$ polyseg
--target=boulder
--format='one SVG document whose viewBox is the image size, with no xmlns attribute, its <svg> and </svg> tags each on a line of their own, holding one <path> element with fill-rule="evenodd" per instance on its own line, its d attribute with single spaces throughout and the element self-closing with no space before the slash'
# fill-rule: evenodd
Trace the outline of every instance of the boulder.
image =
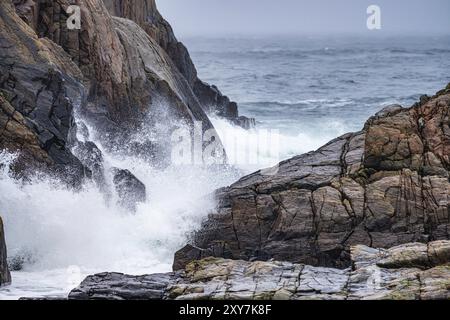
<svg viewBox="0 0 450 320">
<path fill-rule="evenodd" d="M 81 9 L 82 17 L 81 30 L 69 30 L 66 24 L 68 17 L 65 9 L 74 2 L 67 0 L 5 0 L 0 5 L 0 72 L 0 148 L 21 152 L 21 159 L 17 164 L 16 172 L 34 173 L 37 167 L 50 168 L 77 186 L 92 173 L 71 152 L 72 147 L 77 145 L 76 132 L 73 110 L 77 107 L 77 115 L 97 129 L 102 145 L 110 151 L 128 151 L 117 150 L 117 146 L 127 146 L 141 126 L 156 128 L 159 123 L 165 123 L 166 132 L 158 135 L 161 139 L 147 144 L 169 147 L 171 139 L 170 133 L 182 123 L 192 127 L 196 121 L 201 121 L 203 130 L 214 129 L 194 91 L 194 83 L 197 78 L 196 71 L 185 47 L 177 41 L 170 26 L 159 13 L 153 0 L 126 1 L 92 0 L 77 2 Z M 155 159 L 154 148 L 140 148 L 141 152 L 153 153 L 144 156 L 159 164 L 167 159 Z M 163 150 L 155 156 L 170 154 L 169 150 Z"/>
<path fill-rule="evenodd" d="M 135 213 L 137 204 L 145 202 L 147 198 L 145 185 L 138 179 L 128 170 L 113 168 L 113 181 L 118 198 L 118 204 L 131 211 Z"/>
<path fill-rule="evenodd" d="M 11 283 L 11 276 L 8 268 L 7 259 L 7 251 L 4 232 L 3 223 L 3 222 L 0 216 L 0 286 L 6 285 Z"/>
<path fill-rule="evenodd" d="M 408 263 L 404 264 L 404 257 L 409 256 L 412 248 L 418 245 L 413 243 L 387 250 L 383 249 L 375 249 L 361 245 L 353 247 L 351 257 L 353 268 L 341 269 L 325 268 L 287 262 L 271 261 L 266 262 L 258 261 L 252 262 L 219 258 L 208 258 L 192 262 L 182 270 L 173 273 L 139 276 L 132 276 L 114 273 L 105 273 L 87 277 L 80 285 L 69 294 L 69 299 L 78 300 L 99 299 L 130 300 L 158 300 L 162 299 L 193 300 L 363 300 L 441 300 L 450 298 L 450 260 L 445 259 L 435 263 L 419 262 L 413 267 Z M 430 243 L 433 248 L 427 250 L 430 255 L 443 251 L 447 257 L 450 240 Z M 387 257 L 393 262 L 388 268 L 382 262 Z"/>
<path fill-rule="evenodd" d="M 84 166 L 89 170 L 94 181 L 101 189 L 105 187 L 105 182 L 104 161 L 102 152 L 97 146 L 94 142 L 90 141 L 80 142 L 82 141 L 77 141 L 73 150 L 74 153 Z"/>
<path fill-rule="evenodd" d="M 292 158 L 269 170 L 260 171 L 243 178 L 232 186 L 216 191 L 217 209 L 211 213 L 193 238 L 191 244 L 203 252 L 208 252 L 215 257 L 224 257 L 222 253 L 212 253 L 216 243 L 221 243 L 228 248 L 232 259 L 255 260 L 275 260 L 329 267 L 347 268 L 350 264 L 350 246 L 360 244 L 374 247 L 387 248 L 410 242 L 426 242 L 434 240 L 445 240 L 450 238 L 449 202 L 450 188 L 449 178 L 450 161 L 450 91 L 444 90 L 433 97 L 426 99 L 410 108 L 389 107 L 368 120 L 362 131 L 344 135 L 330 142 L 316 151 Z M 178 251 L 174 265 L 180 268 L 186 265 L 191 256 Z M 418 251 L 404 258 L 412 266 L 426 258 Z"/>
</svg>

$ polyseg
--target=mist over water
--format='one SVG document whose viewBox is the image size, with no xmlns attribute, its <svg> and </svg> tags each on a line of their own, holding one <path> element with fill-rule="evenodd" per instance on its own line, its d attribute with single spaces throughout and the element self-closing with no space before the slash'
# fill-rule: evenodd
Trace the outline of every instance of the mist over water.
<svg viewBox="0 0 450 320">
<path fill-rule="evenodd" d="M 189 49 L 201 79 L 214 84 L 224 93 L 239 103 L 240 114 L 257 118 L 258 128 L 279 129 L 282 136 L 291 137 L 302 136 L 295 151 L 309 151 L 343 133 L 361 130 L 366 119 L 387 105 L 397 103 L 409 108 L 423 94 L 432 95 L 450 82 L 450 36 L 378 36 L 371 34 L 367 36 L 268 36 L 215 38 L 211 37 L 187 37 L 182 40 Z"/>
</svg>

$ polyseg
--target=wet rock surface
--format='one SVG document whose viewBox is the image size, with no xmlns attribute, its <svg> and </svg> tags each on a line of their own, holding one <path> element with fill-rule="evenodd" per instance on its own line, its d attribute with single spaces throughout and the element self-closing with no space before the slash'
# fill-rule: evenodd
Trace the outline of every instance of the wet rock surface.
<svg viewBox="0 0 450 320">
<path fill-rule="evenodd" d="M 200 80 L 197 75 L 197 71 L 187 49 L 182 43 L 178 41 L 172 28 L 168 22 L 163 18 L 157 9 L 154 0 L 122 0 L 118 1 L 112 0 L 105 0 L 104 2 L 111 15 L 128 19 L 135 22 L 157 42 L 162 49 L 166 52 L 173 62 L 178 70 L 183 76 L 194 93 L 204 111 L 210 114 L 218 116 L 229 120 L 233 123 L 246 129 L 252 128 L 256 125 L 254 120 L 243 116 L 239 116 L 237 104 L 221 93 L 219 89 L 214 85 L 210 85 Z"/>
<path fill-rule="evenodd" d="M 73 109 L 82 99 L 83 86 L 80 82 L 81 74 L 78 68 L 63 50 L 47 39 L 39 39 L 31 28 L 27 25 L 16 15 L 14 7 L 10 1 L 2 1 L 0 7 L 0 148 L 15 152 L 20 151 L 21 155 L 16 165 L 16 173 L 33 170 L 33 165 L 45 168 L 50 167 L 53 171 L 65 176 L 71 185 L 79 184 L 84 175 L 84 168 L 78 160 L 70 151 L 70 147 L 73 142 L 76 128 L 74 124 Z"/>
<path fill-rule="evenodd" d="M 407 300 L 450 299 L 450 268 L 449 263 L 450 241 L 437 241 L 429 244 L 413 243 L 399 246 L 389 249 L 375 249 L 363 245 L 353 246 L 351 252 L 352 268 L 336 269 L 274 261 L 263 262 L 259 261 L 251 262 L 239 260 L 228 260 L 220 258 L 208 258 L 190 263 L 184 270 L 172 273 L 146 276 L 131 276 L 114 273 L 107 273 L 91 276 L 84 280 L 81 285 L 70 293 L 69 299 L 174 299 L 185 300 L 224 299 L 243 300 L 254 299 L 268 300 L 272 299 L 285 300 L 375 300 L 382 299 Z M 429 259 L 418 258 L 424 252 Z M 419 255 L 413 253 L 415 247 Z"/>
<path fill-rule="evenodd" d="M 11 281 L 11 276 L 8 268 L 7 259 L 7 250 L 6 246 L 4 230 L 2 218 L 0 216 L 0 286 L 6 285 L 10 283 Z"/>
<path fill-rule="evenodd" d="M 119 199 L 119 205 L 133 212 L 137 211 L 136 210 L 136 206 L 140 203 L 145 202 L 147 198 L 145 185 L 128 170 L 113 168 L 113 181 L 115 188 L 117 194 Z"/>
<path fill-rule="evenodd" d="M 274 168 L 249 175 L 231 186 L 217 191 L 216 195 L 218 206 L 194 237 L 191 244 L 199 250 L 212 256 L 248 260 L 267 260 L 272 259 L 320 266 L 345 268 L 350 265 L 350 246 L 360 244 L 375 247 L 387 248 L 409 242 L 425 242 L 450 238 L 449 198 L 450 194 L 449 172 L 450 148 L 450 90 L 448 88 L 410 108 L 389 107 L 370 119 L 361 132 L 347 134 L 332 141 L 318 150 L 284 161 Z M 193 258 L 178 251 L 175 264 L 179 269 Z M 218 246 L 227 250 L 215 250 Z"/>
</svg>

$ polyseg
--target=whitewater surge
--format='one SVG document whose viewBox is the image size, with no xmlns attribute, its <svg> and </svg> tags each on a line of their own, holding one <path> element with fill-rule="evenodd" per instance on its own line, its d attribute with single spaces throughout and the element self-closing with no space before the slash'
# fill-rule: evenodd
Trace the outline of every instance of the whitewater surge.
<svg viewBox="0 0 450 320">
<path fill-rule="evenodd" d="M 170 271 L 174 252 L 184 245 L 190 233 L 197 228 L 214 203 L 209 196 L 215 189 L 232 183 L 238 178 L 236 170 L 210 169 L 200 166 L 170 166 L 165 169 L 156 169 L 140 158 L 111 155 L 99 144 L 105 159 L 105 173 L 112 167 L 127 168 L 147 186 L 148 201 L 138 205 L 136 214 L 131 214 L 106 197 L 93 183 L 87 184 L 78 192 L 62 187 L 58 181 L 42 177 L 33 179 L 26 183 L 14 180 L 8 171 L 8 167 L 15 157 L 4 152 L 0 154 L 1 171 L 0 176 L 0 204 L 5 224 L 9 259 L 17 264 L 23 264 L 23 270 L 12 273 L 13 281 L 12 286 L 0 289 L 0 298 L 17 298 L 23 296 L 63 295 L 79 283 L 84 276 L 97 272 L 110 271 L 139 274 Z"/>
<path fill-rule="evenodd" d="M 185 166 L 171 165 L 164 169 L 152 167 L 147 161 L 138 157 L 108 152 L 97 139 L 99 135 L 93 127 L 87 126 L 90 133 L 89 139 L 95 142 L 103 154 L 106 183 L 112 185 L 111 167 L 129 169 L 147 187 L 147 201 L 138 205 L 136 213 L 131 214 L 117 204 L 117 199 L 106 196 L 93 182 L 88 182 L 77 192 L 65 187 L 58 181 L 45 176 L 35 177 L 28 182 L 18 181 L 11 177 L 8 167 L 16 156 L 5 152 L 0 153 L 0 206 L 5 224 L 9 261 L 12 266 L 21 270 L 12 272 L 13 285 L 0 289 L 0 299 L 14 299 L 22 297 L 63 296 L 80 283 L 84 277 L 90 274 L 107 271 L 134 274 L 144 274 L 170 271 L 174 253 L 184 245 L 192 232 L 199 227 L 202 221 L 215 205 L 211 197 L 212 192 L 218 188 L 229 185 L 245 174 L 261 168 L 269 167 L 290 156 L 317 148 L 321 142 L 310 137 L 300 135 L 294 136 L 284 135 L 275 130 L 278 145 L 275 149 L 272 141 L 267 140 L 264 148 L 257 148 L 256 163 L 245 161 L 250 146 L 261 133 L 259 128 L 248 131 L 233 125 L 225 120 L 212 117 L 212 121 L 224 143 L 228 156 L 245 160 L 228 167 L 210 168 L 199 165 Z M 141 135 L 153 135 L 152 129 L 146 128 Z M 83 141 L 87 138 L 79 133 L 78 140 Z"/>
<path fill-rule="evenodd" d="M 22 297 L 63 296 L 80 283 L 84 277 L 90 274 L 107 271 L 131 274 L 144 274 L 170 271 L 174 253 L 186 243 L 190 234 L 199 227 L 202 221 L 215 205 L 211 197 L 212 192 L 218 188 L 229 185 L 244 175 L 259 169 L 270 167 L 287 158 L 316 149 L 332 137 L 299 131 L 288 132 L 270 128 L 269 124 L 259 123 L 256 129 L 244 130 L 222 119 L 210 117 L 225 147 L 228 156 L 232 161 L 232 166 L 210 168 L 199 165 L 171 165 L 164 169 L 152 167 L 147 161 L 138 157 L 108 152 L 96 138 L 100 135 L 93 127 L 87 126 L 90 133 L 89 139 L 95 142 L 103 154 L 106 183 L 112 186 L 111 168 L 116 167 L 130 170 L 147 187 L 147 201 L 138 205 L 136 213 L 131 214 L 118 205 L 114 195 L 107 196 L 92 182 L 86 184 L 77 192 L 63 186 L 59 181 L 41 176 L 24 183 L 11 178 L 8 168 L 16 156 L 4 152 L 0 153 L 0 206 L 5 224 L 9 259 L 12 266 L 20 267 L 20 271 L 12 271 L 13 285 L 0 289 L 0 299 L 14 299 Z M 156 135 L 151 128 L 144 128 L 140 138 Z M 255 161 L 249 161 L 249 149 L 256 150 Z M 79 133 L 78 140 L 83 141 L 87 138 Z"/>
</svg>

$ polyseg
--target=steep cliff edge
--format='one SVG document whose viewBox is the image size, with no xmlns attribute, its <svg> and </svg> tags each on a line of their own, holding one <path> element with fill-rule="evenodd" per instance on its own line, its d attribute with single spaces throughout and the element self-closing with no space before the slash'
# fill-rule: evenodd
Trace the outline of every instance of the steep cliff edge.
<svg viewBox="0 0 450 320">
<path fill-rule="evenodd" d="M 174 270 L 183 269 L 190 261 L 210 256 L 248 260 L 275 260 L 309 264 L 315 266 L 348 267 L 350 263 L 349 251 L 352 245 L 362 244 L 372 247 L 387 248 L 409 242 L 425 242 L 450 238 L 450 185 L 449 180 L 450 158 L 450 85 L 432 98 L 422 97 L 421 102 L 407 109 L 396 106 L 388 107 L 369 120 L 362 131 L 345 135 L 334 140 L 318 150 L 287 160 L 267 172 L 258 172 L 243 178 L 231 186 L 217 192 L 218 207 L 193 237 L 192 245 L 188 245 L 175 255 Z"/>
<path fill-rule="evenodd" d="M 111 15 L 129 19 L 135 22 L 153 38 L 167 53 L 186 80 L 198 99 L 204 111 L 210 114 L 225 118 L 235 124 L 245 128 L 250 128 L 255 126 L 255 120 L 239 115 L 237 104 L 221 93 L 217 87 L 208 84 L 202 81 L 198 78 L 197 71 L 187 49 L 184 44 L 178 41 L 172 28 L 159 12 L 156 6 L 155 0 L 121 0 L 117 1 L 113 0 L 103 0 Z"/>
<path fill-rule="evenodd" d="M 210 258 L 190 263 L 183 271 L 173 273 L 138 276 L 131 276 L 115 273 L 106 273 L 90 276 L 83 281 L 80 286 L 70 293 L 69 298 L 75 300 L 101 299 L 122 300 L 155 300 L 159 299 L 196 300 L 326 300 L 440 300 L 450 299 L 450 241 L 439 241 L 428 244 L 412 243 L 388 249 L 376 249 L 361 245 L 352 247 L 351 253 L 352 267 L 344 270 L 318 267 L 279 261 L 261 262 L 250 262 Z"/>
<path fill-rule="evenodd" d="M 197 72 L 187 50 L 182 43 L 178 42 L 171 27 L 163 18 L 158 11 L 154 0 L 121 1 L 104 0 L 70 1 L 66 0 L 48 1 L 29 1 L 15 0 L 17 11 L 21 17 L 31 25 L 40 37 L 47 37 L 64 48 L 81 69 L 88 84 L 88 103 L 85 109 L 98 124 L 105 126 L 110 130 L 117 127 L 134 127 L 139 124 L 148 110 L 158 108 L 161 101 L 155 96 L 155 92 L 167 91 L 163 94 L 170 96 L 170 100 L 180 100 L 177 107 L 184 117 L 203 122 L 205 130 L 213 128 L 203 111 L 211 111 L 225 117 L 238 124 L 252 125 L 253 121 L 238 117 L 236 104 L 230 102 L 228 98 L 219 94 L 216 99 L 221 105 L 211 105 L 209 99 L 211 95 L 208 90 L 208 105 L 205 104 L 204 90 L 200 93 L 196 90 Z M 153 61 L 151 71 L 147 70 L 148 64 L 143 68 L 138 56 L 128 56 L 129 48 L 134 48 L 140 43 L 134 43 L 136 38 L 124 40 L 118 32 L 112 16 L 122 17 L 135 22 L 134 30 L 145 31 L 154 41 L 144 40 L 162 59 Z M 81 22 L 81 30 L 68 30 L 66 24 L 68 16 L 66 9 L 72 3 L 79 5 L 82 13 Z M 154 74 L 152 69 L 168 67 L 172 69 L 169 73 L 179 83 L 184 82 L 182 91 L 173 88 L 172 83 L 161 74 Z M 227 114 L 215 110 L 233 110 Z M 137 72 L 130 68 L 138 68 Z M 138 41 L 142 42 L 142 36 Z"/>
</svg>

